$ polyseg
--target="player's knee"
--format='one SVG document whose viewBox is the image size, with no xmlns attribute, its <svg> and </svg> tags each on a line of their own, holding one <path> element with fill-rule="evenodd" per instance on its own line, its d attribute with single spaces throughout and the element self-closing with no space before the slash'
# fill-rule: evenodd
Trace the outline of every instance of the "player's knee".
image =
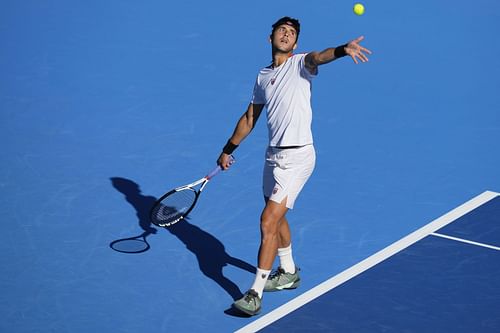
<svg viewBox="0 0 500 333">
<path fill-rule="evenodd" d="M 279 219 L 275 218 L 272 214 L 267 214 L 263 213 L 261 217 L 261 231 L 264 236 L 270 236 L 272 237 L 277 235 L 278 233 Z"/>
</svg>

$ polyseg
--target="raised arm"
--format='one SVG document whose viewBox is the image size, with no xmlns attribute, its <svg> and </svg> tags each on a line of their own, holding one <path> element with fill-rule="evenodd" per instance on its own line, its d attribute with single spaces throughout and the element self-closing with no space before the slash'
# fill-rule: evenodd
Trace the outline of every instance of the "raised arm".
<svg viewBox="0 0 500 333">
<path fill-rule="evenodd" d="M 362 35 L 346 44 L 336 47 L 332 48 L 328 48 L 320 52 L 316 52 L 316 51 L 308 53 L 305 58 L 305 62 L 306 66 L 311 73 L 316 73 L 317 67 L 321 65 L 326 64 L 346 55 L 350 56 L 357 65 L 359 60 L 362 62 L 367 62 L 368 60 L 366 54 L 371 54 L 371 51 L 359 45 L 364 38 Z"/>
<path fill-rule="evenodd" d="M 230 167 L 230 160 L 229 156 L 238 146 L 250 133 L 253 129 L 263 109 L 264 105 L 262 104 L 254 104 L 250 103 L 245 113 L 241 116 L 231 137 L 226 144 L 223 149 L 223 151 L 218 158 L 217 163 L 225 170 Z"/>
</svg>

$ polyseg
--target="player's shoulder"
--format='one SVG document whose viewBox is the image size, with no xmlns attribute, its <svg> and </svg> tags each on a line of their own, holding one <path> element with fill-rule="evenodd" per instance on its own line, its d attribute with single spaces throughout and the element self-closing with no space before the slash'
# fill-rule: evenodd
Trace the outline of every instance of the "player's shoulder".
<svg viewBox="0 0 500 333">
<path fill-rule="evenodd" d="M 264 76 L 269 74 L 273 72 L 273 67 L 272 63 L 266 66 L 261 68 L 258 73 L 258 76 Z"/>
<path fill-rule="evenodd" d="M 290 59 L 290 65 L 295 66 L 293 67 L 297 66 L 299 67 L 303 66 L 303 64 L 308 53 L 295 53 L 297 54 L 293 54 Z"/>
<path fill-rule="evenodd" d="M 297 53 L 292 55 L 292 58 L 295 60 L 299 61 L 306 57 L 308 53 L 309 52 L 304 52 L 302 53 Z"/>
</svg>

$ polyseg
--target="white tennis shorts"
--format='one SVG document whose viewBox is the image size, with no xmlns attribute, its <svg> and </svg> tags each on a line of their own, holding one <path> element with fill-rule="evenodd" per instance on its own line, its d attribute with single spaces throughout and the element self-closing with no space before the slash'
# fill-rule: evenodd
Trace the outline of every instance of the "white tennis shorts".
<svg viewBox="0 0 500 333">
<path fill-rule="evenodd" d="M 313 145 L 307 145 L 296 148 L 286 148 L 286 149 L 271 147 L 267 148 L 263 176 L 263 188 L 264 196 L 275 202 L 280 203 L 287 197 L 286 207 L 292 209 L 295 201 L 303 187 L 312 173 L 315 166 L 316 155 Z"/>
</svg>

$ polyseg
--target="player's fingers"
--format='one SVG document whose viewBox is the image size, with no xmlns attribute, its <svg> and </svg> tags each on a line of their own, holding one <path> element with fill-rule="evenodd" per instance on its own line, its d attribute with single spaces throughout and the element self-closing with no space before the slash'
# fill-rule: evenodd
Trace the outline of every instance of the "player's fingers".
<svg viewBox="0 0 500 333">
<path fill-rule="evenodd" d="M 364 36 L 361 36 L 357 38 L 353 41 L 357 43 L 358 43 L 362 41 L 363 39 L 364 41 Z"/>
<path fill-rule="evenodd" d="M 226 170 L 227 169 L 226 164 L 223 160 L 218 160 L 217 163 L 222 170 Z"/>
<path fill-rule="evenodd" d="M 366 48 L 362 47 L 359 48 L 364 52 L 369 53 L 367 54 L 372 54 L 372 51 Z"/>
<path fill-rule="evenodd" d="M 351 55 L 351 57 L 355 64 L 358 64 L 358 62 L 355 56 L 353 55 Z"/>
<path fill-rule="evenodd" d="M 224 162 L 223 169 L 225 170 L 229 169 L 232 164 L 231 160 L 230 159 L 226 159 Z"/>
<path fill-rule="evenodd" d="M 368 59 L 365 54 L 364 55 L 361 51 L 359 54 L 359 58 L 360 58 L 362 62 L 367 62 L 368 60 Z"/>
</svg>

